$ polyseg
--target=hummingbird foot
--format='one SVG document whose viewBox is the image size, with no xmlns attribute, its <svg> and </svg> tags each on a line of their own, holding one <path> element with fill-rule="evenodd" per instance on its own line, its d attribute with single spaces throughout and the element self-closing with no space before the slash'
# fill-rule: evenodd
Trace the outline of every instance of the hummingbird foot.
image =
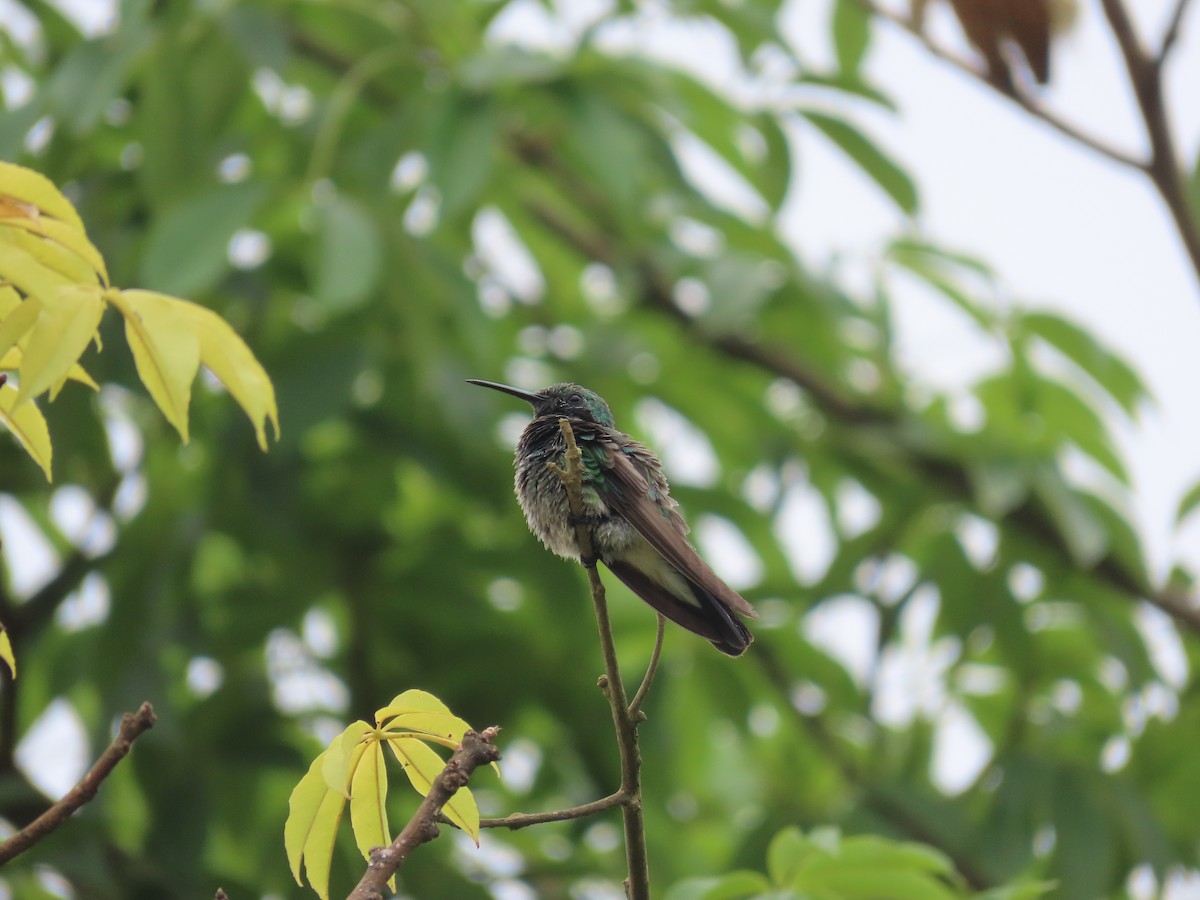
<svg viewBox="0 0 1200 900">
<path fill-rule="evenodd" d="M 594 556 L 588 556 L 580 555 L 580 561 L 583 566 L 588 569 L 595 569 L 598 562 L 598 557 Z"/>
</svg>

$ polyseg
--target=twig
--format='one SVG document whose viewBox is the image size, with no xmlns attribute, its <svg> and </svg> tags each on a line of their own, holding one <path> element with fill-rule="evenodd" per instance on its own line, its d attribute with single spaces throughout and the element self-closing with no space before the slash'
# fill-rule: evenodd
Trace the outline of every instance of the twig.
<svg viewBox="0 0 1200 900">
<path fill-rule="evenodd" d="M 150 703 L 143 703 L 136 713 L 126 713 L 123 717 L 116 737 L 83 778 L 61 799 L 33 821 L 0 844 L 0 866 L 24 852 L 60 826 L 77 810 L 95 797 L 102 782 L 130 751 L 133 741 L 155 724 L 156 717 Z"/>
<path fill-rule="evenodd" d="M 657 619 L 657 633 L 652 655 L 642 682 L 628 708 L 629 715 L 639 722 L 642 715 L 641 707 L 657 669 L 660 658 L 664 639 L 665 625 L 665 618 L 659 613 Z"/>
<path fill-rule="evenodd" d="M 560 418 L 559 423 L 567 445 L 564 468 L 551 462 L 547 465 L 561 478 L 568 497 L 569 509 L 576 523 L 576 536 L 582 559 L 593 561 L 586 568 L 596 615 L 606 673 L 599 682 L 609 702 L 617 738 L 622 777 L 620 790 L 628 872 L 625 889 L 628 900 L 649 900 L 650 894 L 648 862 L 640 780 L 641 758 L 637 743 L 637 720 L 631 713 L 620 674 L 608 611 L 604 587 L 597 572 L 593 544 L 585 521 L 582 494 L 582 454 L 576 443 L 571 425 L 566 418 Z"/>
<path fill-rule="evenodd" d="M 491 743 L 500 730 L 494 726 L 480 732 L 468 731 L 457 749 L 434 780 L 425 799 L 401 832 L 389 846 L 372 849 L 367 869 L 358 884 L 348 896 L 348 900 L 382 900 L 384 887 L 415 848 L 437 837 L 439 833 L 437 819 L 443 807 L 457 791 L 466 785 L 475 769 L 500 759 L 499 750 Z"/>
<path fill-rule="evenodd" d="M 870 0 L 854 0 L 867 12 L 892 23 L 903 29 L 915 38 L 934 56 L 948 63 L 960 71 L 981 82 L 1016 104 L 1024 110 L 1071 139 L 1122 165 L 1142 171 L 1149 170 L 1147 162 L 1084 131 L 1047 108 L 1013 84 L 998 82 L 988 77 L 987 73 L 939 45 L 927 36 L 915 22 Z"/>
<path fill-rule="evenodd" d="M 1177 41 L 1186 12 L 1189 5 L 1189 0 L 1176 0 L 1176 4 L 1163 37 L 1160 43 L 1159 48 L 1155 61 L 1157 68 L 1162 69 L 1170 52 Z"/>
<path fill-rule="evenodd" d="M 530 826 L 551 822 L 568 821 L 573 819 L 582 818 L 620 806 L 627 800 L 624 791 L 618 791 L 596 801 L 565 809 L 539 813 L 514 813 L 502 818 L 493 818 L 481 819 L 480 828 L 506 828 L 510 830 L 516 830 Z"/>
<path fill-rule="evenodd" d="M 1128 12 L 1122 0 L 1101 0 L 1104 12 L 1121 52 L 1145 127 L 1151 150 L 1151 158 L 1145 170 L 1166 205 L 1198 279 L 1200 279 L 1200 226 L 1191 208 L 1164 100 L 1161 68 L 1162 50 L 1158 57 L 1151 56 L 1139 40 Z M 1176 9 L 1176 16 L 1182 17 L 1184 5 L 1181 1 Z"/>
</svg>

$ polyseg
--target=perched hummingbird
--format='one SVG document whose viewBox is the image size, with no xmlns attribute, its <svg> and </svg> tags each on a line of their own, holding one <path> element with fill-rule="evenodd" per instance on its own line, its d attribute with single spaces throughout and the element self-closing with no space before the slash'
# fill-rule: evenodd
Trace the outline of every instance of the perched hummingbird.
<svg viewBox="0 0 1200 900">
<path fill-rule="evenodd" d="M 753 638 L 737 616 L 758 617 L 752 606 L 716 576 L 687 540 L 688 527 L 677 511 L 659 460 L 648 448 L 616 429 L 609 407 L 599 395 L 573 383 L 559 383 L 535 392 L 474 378 L 468 382 L 522 398 L 533 406 L 534 418 L 520 436 L 515 459 L 517 496 L 531 531 L 555 554 L 593 566 L 595 562 L 582 559 L 564 485 L 547 464 L 563 465 L 566 445 L 558 420 L 567 417 L 582 455 L 584 516 L 597 557 L 636 594 L 665 617 L 713 643 L 718 650 L 735 657 L 746 650 Z"/>
</svg>

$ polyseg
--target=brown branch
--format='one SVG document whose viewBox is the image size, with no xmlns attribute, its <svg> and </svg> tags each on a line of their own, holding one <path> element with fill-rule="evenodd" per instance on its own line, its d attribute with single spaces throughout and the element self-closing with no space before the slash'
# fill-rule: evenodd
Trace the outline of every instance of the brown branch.
<svg viewBox="0 0 1200 900">
<path fill-rule="evenodd" d="M 584 515 L 582 492 L 582 454 L 577 445 L 569 420 L 561 417 L 559 423 L 567 445 L 564 468 L 552 463 L 547 464 L 562 480 L 568 499 L 569 509 L 576 523 L 576 538 L 587 572 L 596 615 L 606 673 L 599 683 L 609 702 L 617 738 L 622 776 L 620 791 L 628 873 L 625 888 L 628 900 L 650 900 L 649 872 L 640 778 L 641 759 L 637 741 L 638 718 L 631 713 L 619 669 L 604 588 L 596 569 L 594 548 Z"/>
<path fill-rule="evenodd" d="M 0 844 L 0 866 L 24 852 L 60 826 L 77 810 L 95 797 L 103 781 L 130 751 L 134 740 L 155 725 L 156 717 L 150 703 L 143 703 L 136 713 L 126 713 L 123 717 L 116 737 L 87 773 L 65 796 L 32 822 Z"/>
<path fill-rule="evenodd" d="M 492 742 L 500 730 L 494 726 L 480 732 L 468 731 L 457 749 L 434 780 L 425 799 L 401 832 L 389 846 L 372 849 L 367 869 L 358 884 L 348 896 L 348 900 L 382 900 L 387 883 L 416 847 L 437 837 L 439 832 L 437 819 L 445 805 L 459 789 L 466 786 L 474 769 L 500 759 L 499 751 Z"/>
<path fill-rule="evenodd" d="M 1169 44 L 1164 41 L 1164 48 L 1157 57 L 1150 54 L 1138 38 L 1132 21 L 1122 0 L 1101 0 L 1103 9 L 1119 48 L 1139 107 L 1151 149 L 1151 156 L 1146 172 L 1165 203 L 1198 279 L 1200 275 L 1200 212 L 1191 208 L 1164 100 L 1161 62 Z M 1180 2 L 1176 9 L 1168 35 L 1173 43 L 1172 29 L 1176 32 L 1186 4 Z"/>
<path fill-rule="evenodd" d="M 565 809 L 539 813 L 514 813 L 502 818 L 481 819 L 480 828 L 506 828 L 510 830 L 516 830 L 533 825 L 570 820 L 587 817 L 623 805 L 627 798 L 623 791 L 618 791 L 596 801 Z"/>
<path fill-rule="evenodd" d="M 1167 58 L 1177 41 L 1189 4 L 1189 0 L 1176 0 L 1176 4 L 1159 46 L 1159 50 L 1155 59 L 1156 66 L 1161 70 L 1165 64 Z"/>
<path fill-rule="evenodd" d="M 939 45 L 926 35 L 915 21 L 883 7 L 872 0 L 855 0 L 864 10 L 905 30 L 922 44 L 930 54 L 986 85 L 1030 114 L 1074 141 L 1119 164 L 1142 171 L 1148 171 L 1148 163 L 1094 135 L 1090 134 L 1048 109 L 1013 83 L 999 82 L 989 77 L 988 73 Z"/>
<path fill-rule="evenodd" d="M 656 672 L 661 656 L 665 630 L 665 619 L 662 614 L 658 614 L 656 640 L 648 666 L 642 682 L 629 705 L 628 710 L 629 715 L 639 722 L 645 716 L 640 709 Z"/>
</svg>

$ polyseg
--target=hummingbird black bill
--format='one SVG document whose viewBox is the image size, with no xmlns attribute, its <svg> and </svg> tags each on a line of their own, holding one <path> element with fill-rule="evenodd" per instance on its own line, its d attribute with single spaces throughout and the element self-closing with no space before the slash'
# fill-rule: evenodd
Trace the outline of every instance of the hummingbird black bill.
<svg viewBox="0 0 1200 900">
<path fill-rule="evenodd" d="M 540 398 L 537 393 L 529 391 L 513 386 L 500 383 L 483 380 L 471 379 L 467 379 L 468 383 L 493 389 L 524 400 L 532 404 L 537 404 Z"/>
</svg>

